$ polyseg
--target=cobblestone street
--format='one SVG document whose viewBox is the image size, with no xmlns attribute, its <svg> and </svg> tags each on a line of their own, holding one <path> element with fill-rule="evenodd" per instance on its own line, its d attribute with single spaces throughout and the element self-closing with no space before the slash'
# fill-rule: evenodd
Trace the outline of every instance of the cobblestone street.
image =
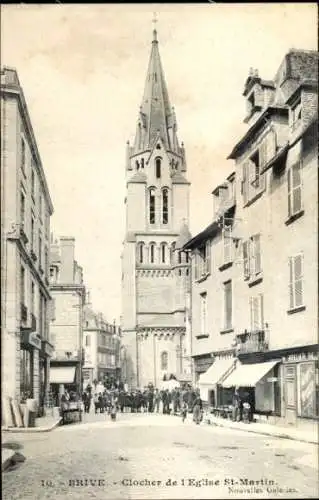
<svg viewBox="0 0 319 500">
<path fill-rule="evenodd" d="M 183 424 L 178 417 L 171 416 L 140 414 L 122 414 L 115 423 L 104 415 L 88 415 L 83 423 L 61 427 L 49 433 L 29 434 L 3 434 L 3 442 L 18 442 L 24 447 L 20 450 L 26 457 L 26 461 L 17 469 L 3 475 L 3 496 L 5 500 L 52 499 L 61 500 L 68 497 L 79 500 L 96 499 L 115 499 L 224 498 L 243 498 L 247 496 L 255 498 L 314 498 L 318 496 L 317 475 L 317 450 L 315 445 L 277 438 L 268 438 L 243 432 L 203 425 L 196 426 L 190 419 Z"/>
</svg>

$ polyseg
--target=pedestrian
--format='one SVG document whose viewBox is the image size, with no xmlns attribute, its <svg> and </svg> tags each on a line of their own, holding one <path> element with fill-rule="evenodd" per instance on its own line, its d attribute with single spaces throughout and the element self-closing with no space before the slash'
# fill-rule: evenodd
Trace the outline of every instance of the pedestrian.
<svg viewBox="0 0 319 500">
<path fill-rule="evenodd" d="M 235 391 L 233 397 L 232 405 L 233 407 L 233 421 L 240 421 L 241 419 L 241 411 L 242 403 L 241 398 L 239 392 L 239 388 L 237 387 L 236 386 Z"/>
<path fill-rule="evenodd" d="M 96 392 L 94 395 L 93 399 L 94 403 L 95 413 L 96 414 L 98 413 L 99 405 L 99 394 Z"/>
<path fill-rule="evenodd" d="M 202 419 L 202 401 L 200 397 L 199 392 L 196 393 L 196 398 L 194 402 L 193 409 L 193 420 L 197 425 L 200 424 L 200 423 Z"/>
<path fill-rule="evenodd" d="M 159 413 L 160 402 L 161 400 L 161 395 L 158 389 L 156 387 L 154 395 L 154 401 L 156 412 L 157 413 Z"/>
<path fill-rule="evenodd" d="M 183 424 L 187 416 L 187 404 L 184 402 L 182 405 L 181 412 L 182 420 Z"/>
</svg>

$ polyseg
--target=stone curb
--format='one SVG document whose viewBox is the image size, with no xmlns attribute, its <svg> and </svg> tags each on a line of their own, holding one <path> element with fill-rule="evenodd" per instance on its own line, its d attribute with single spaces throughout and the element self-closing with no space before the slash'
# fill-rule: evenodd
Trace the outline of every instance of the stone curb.
<svg viewBox="0 0 319 500">
<path fill-rule="evenodd" d="M 207 420 L 204 422 L 208 425 L 212 425 L 216 426 L 230 429 L 235 430 L 243 430 L 241 431 L 268 436 L 285 439 L 288 439 L 306 443 L 318 445 L 318 441 L 316 441 L 309 439 L 300 437 L 296 437 L 288 434 L 283 433 L 269 432 L 261 430 L 256 429 L 239 427 L 232 425 L 223 425 L 223 423 L 212 421 Z M 249 425 L 248 423 L 247 426 Z"/>
<path fill-rule="evenodd" d="M 3 448 L 2 451 L 2 472 L 5 472 L 15 467 L 17 463 L 21 463 L 25 461 L 27 459 L 19 452 L 17 452 L 9 449 Z"/>
<path fill-rule="evenodd" d="M 6 432 L 19 433 L 30 433 L 45 432 L 49 432 L 53 430 L 61 424 L 62 418 L 59 418 L 59 420 L 49 427 L 30 427 L 26 428 L 10 427 L 2 427 L 2 431 Z"/>
</svg>

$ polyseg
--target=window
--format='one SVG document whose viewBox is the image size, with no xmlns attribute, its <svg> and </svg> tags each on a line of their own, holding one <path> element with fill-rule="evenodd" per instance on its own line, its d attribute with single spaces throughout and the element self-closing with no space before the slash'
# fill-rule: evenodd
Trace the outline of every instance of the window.
<svg viewBox="0 0 319 500">
<path fill-rule="evenodd" d="M 165 351 L 164 350 L 161 354 L 161 370 L 167 370 L 168 368 L 168 353 Z"/>
<path fill-rule="evenodd" d="M 164 265 L 166 263 L 166 259 L 167 247 L 166 243 L 162 243 L 161 246 L 161 261 Z"/>
<path fill-rule="evenodd" d="M 25 169 L 26 159 L 26 148 L 25 141 L 23 137 L 21 137 L 21 168 L 24 172 Z"/>
<path fill-rule="evenodd" d="M 35 242 L 35 220 L 32 212 L 31 214 L 31 250 L 35 249 L 34 248 Z"/>
<path fill-rule="evenodd" d="M 161 160 L 160 158 L 156 158 L 155 163 L 156 174 L 156 178 L 159 179 L 161 178 Z"/>
<path fill-rule="evenodd" d="M 168 222 L 168 190 L 166 187 L 162 192 L 162 222 L 163 224 L 167 224 Z"/>
<path fill-rule="evenodd" d="M 25 402 L 27 398 L 32 398 L 33 394 L 33 352 L 21 348 L 20 355 L 20 386 L 21 402 Z"/>
<path fill-rule="evenodd" d="M 259 295 L 250 297 L 249 300 L 250 313 L 250 317 L 251 331 L 258 331 L 263 330 L 264 326 L 263 300 L 263 296 L 264 295 L 260 294 Z"/>
<path fill-rule="evenodd" d="M 260 179 L 260 158 L 259 151 L 257 151 L 251 158 L 253 174 L 253 179 L 252 183 L 255 188 L 257 188 L 259 187 Z"/>
<path fill-rule="evenodd" d="M 20 219 L 21 225 L 23 228 L 25 221 L 25 196 L 23 192 L 21 190 L 20 197 Z"/>
<path fill-rule="evenodd" d="M 42 239 L 41 234 L 39 231 L 38 242 L 38 251 L 39 263 L 40 268 L 42 264 Z"/>
<path fill-rule="evenodd" d="M 303 306 L 303 255 L 299 254 L 289 258 L 289 306 L 291 310 L 298 307 Z"/>
<path fill-rule="evenodd" d="M 291 110 L 291 130 L 294 131 L 298 126 L 301 123 L 302 113 L 301 97 L 299 97 L 297 101 L 292 105 Z"/>
<path fill-rule="evenodd" d="M 31 173 L 31 195 L 34 200 L 35 194 L 35 177 L 34 168 L 32 164 Z"/>
<path fill-rule="evenodd" d="M 144 158 L 142 158 L 141 161 L 141 167 L 143 170 L 144 166 Z"/>
<path fill-rule="evenodd" d="M 185 251 L 185 262 L 188 263 L 189 263 L 189 252 L 187 251 Z"/>
<path fill-rule="evenodd" d="M 88 348 L 91 344 L 90 339 L 91 341 L 90 335 L 86 335 L 86 342 L 85 344 Z"/>
<path fill-rule="evenodd" d="M 254 276 L 255 276 L 261 272 L 261 261 L 260 240 L 260 236 L 259 234 L 251 237 L 250 242 L 250 265 L 249 263 L 250 270 L 250 274 Z"/>
<path fill-rule="evenodd" d="M 301 211 L 302 207 L 302 196 L 301 173 L 301 162 L 299 161 L 290 168 L 287 173 L 288 177 L 288 213 L 289 217 L 294 215 Z"/>
<path fill-rule="evenodd" d="M 180 251 L 178 251 L 178 264 L 181 264 L 182 262 L 182 252 Z"/>
<path fill-rule="evenodd" d="M 45 266 L 45 275 L 47 278 L 48 274 L 48 250 L 49 249 L 45 248 L 44 258 L 45 258 L 44 266 Z"/>
<path fill-rule="evenodd" d="M 174 241 L 171 245 L 171 253 L 170 251 L 171 264 L 175 263 L 174 262 L 174 255 L 176 243 Z"/>
<path fill-rule="evenodd" d="M 207 293 L 205 292 L 200 294 L 200 313 L 201 331 L 201 335 L 207 335 Z"/>
<path fill-rule="evenodd" d="M 155 261 L 155 243 L 151 243 L 150 246 L 150 256 L 149 254 L 150 259 L 150 263 L 152 263 L 152 265 Z"/>
<path fill-rule="evenodd" d="M 228 281 L 224 283 L 224 329 L 227 330 L 232 328 L 232 281 Z"/>
<path fill-rule="evenodd" d="M 149 193 L 149 218 L 150 224 L 155 224 L 155 188 L 150 188 Z"/>
<path fill-rule="evenodd" d="M 243 196 L 244 205 L 248 203 L 253 201 L 264 190 L 265 184 L 265 175 L 260 173 L 267 160 L 267 145 L 268 139 L 266 138 L 261 144 L 258 149 L 243 165 L 242 170 L 241 192 Z"/>
<path fill-rule="evenodd" d="M 42 221 L 42 217 L 43 203 L 41 192 L 39 194 L 39 216 L 41 221 Z"/>
<path fill-rule="evenodd" d="M 35 309 L 35 285 L 33 281 L 31 283 L 31 311 L 34 315 Z"/>
<path fill-rule="evenodd" d="M 231 263 L 232 259 L 232 227 L 230 226 L 225 226 L 222 233 L 223 243 L 223 264 Z"/>
<path fill-rule="evenodd" d="M 257 276 L 262 272 L 261 257 L 261 243 L 260 234 L 252 236 L 248 241 L 243 242 L 243 265 L 244 279 L 253 278 Z"/>
<path fill-rule="evenodd" d="M 25 304 L 25 268 L 22 266 L 21 265 L 20 272 L 20 302 L 23 304 Z"/>
<path fill-rule="evenodd" d="M 143 263 L 144 259 L 144 242 L 139 242 L 138 245 L 138 261 L 140 264 Z"/>
<path fill-rule="evenodd" d="M 195 261 L 197 258 L 197 275 L 198 275 L 197 279 L 201 278 L 203 276 L 207 275 L 210 271 L 210 258 L 211 244 L 210 240 L 207 240 L 202 246 L 198 248 L 197 254 L 195 256 Z"/>
</svg>

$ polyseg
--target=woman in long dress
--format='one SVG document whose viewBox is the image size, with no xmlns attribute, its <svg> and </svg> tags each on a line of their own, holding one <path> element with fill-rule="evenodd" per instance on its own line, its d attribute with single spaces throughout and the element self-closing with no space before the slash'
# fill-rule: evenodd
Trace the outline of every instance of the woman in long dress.
<svg viewBox="0 0 319 500">
<path fill-rule="evenodd" d="M 200 424 L 200 423 L 202 419 L 202 401 L 198 392 L 196 395 L 196 398 L 194 402 L 193 411 L 193 420 L 197 425 Z"/>
</svg>

